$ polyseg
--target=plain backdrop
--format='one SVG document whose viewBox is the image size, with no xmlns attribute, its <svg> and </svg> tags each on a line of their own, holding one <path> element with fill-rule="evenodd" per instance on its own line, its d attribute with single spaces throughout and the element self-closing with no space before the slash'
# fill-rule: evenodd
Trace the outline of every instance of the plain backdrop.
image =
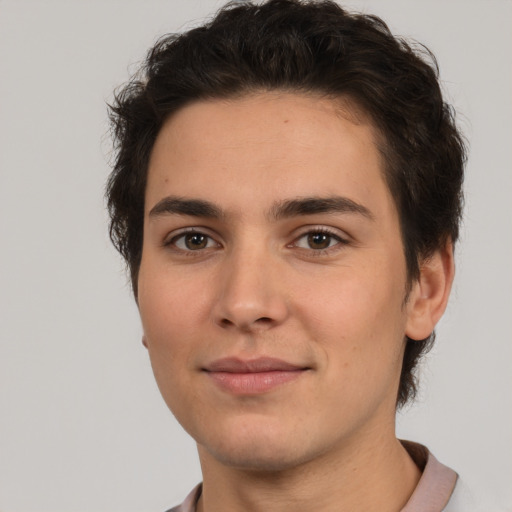
<svg viewBox="0 0 512 512">
<path fill-rule="evenodd" d="M 141 339 L 141 329 L 122 262 L 109 243 L 103 192 L 111 157 L 106 106 L 114 88 L 127 80 L 158 35 L 196 25 L 223 3 L 213 0 L 0 0 L 0 511 L 5 512 L 111 512 L 162 511 L 181 501 L 201 477 L 193 441 L 181 430 L 158 393 Z M 427 444 L 437 457 L 512 511 L 512 199 L 511 147 L 512 143 L 512 2 L 504 0 L 441 1 L 351 0 L 345 6 L 383 16 L 395 33 L 426 43 L 438 57 L 445 92 L 459 113 L 459 123 L 471 145 L 466 184 L 466 210 L 461 243 L 457 250 L 457 276 L 449 308 L 438 329 L 437 345 L 423 366 L 419 401 L 398 415 L 398 435 Z"/>
</svg>

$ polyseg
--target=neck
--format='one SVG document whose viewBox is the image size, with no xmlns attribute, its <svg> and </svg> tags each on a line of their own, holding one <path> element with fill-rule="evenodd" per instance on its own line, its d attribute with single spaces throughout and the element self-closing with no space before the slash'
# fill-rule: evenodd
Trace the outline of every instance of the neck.
<svg viewBox="0 0 512 512">
<path fill-rule="evenodd" d="M 203 491 L 198 506 L 198 512 L 261 512 L 310 511 L 327 512 L 336 511 L 395 512 L 403 507 L 413 492 L 421 475 L 419 470 L 404 448 L 396 438 L 393 428 L 391 434 L 375 436 L 372 441 L 359 439 L 345 445 L 341 449 L 324 454 L 317 458 L 280 471 L 267 472 L 235 468 L 222 464 L 199 446 L 199 452 L 203 473 Z"/>
</svg>

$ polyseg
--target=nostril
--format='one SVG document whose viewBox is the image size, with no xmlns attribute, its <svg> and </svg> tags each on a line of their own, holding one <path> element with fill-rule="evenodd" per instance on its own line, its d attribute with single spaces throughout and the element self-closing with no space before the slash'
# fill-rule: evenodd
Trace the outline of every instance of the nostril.
<svg viewBox="0 0 512 512">
<path fill-rule="evenodd" d="M 272 319 L 268 317 L 262 317 L 258 319 L 257 318 L 256 322 L 259 323 L 267 324 L 272 322 Z"/>
<path fill-rule="evenodd" d="M 238 322 L 233 321 L 228 318 L 223 318 L 220 320 L 220 324 L 222 327 L 229 328 L 236 326 L 241 329 L 246 330 L 251 330 L 252 328 L 263 327 L 271 326 L 274 321 L 269 317 L 260 317 L 253 321 L 247 322 L 242 321 Z"/>
</svg>

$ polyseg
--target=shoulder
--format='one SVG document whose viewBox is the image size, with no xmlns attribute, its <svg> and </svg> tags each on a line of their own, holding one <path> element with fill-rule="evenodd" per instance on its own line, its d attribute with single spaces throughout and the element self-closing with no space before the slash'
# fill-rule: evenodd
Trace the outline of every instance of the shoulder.
<svg viewBox="0 0 512 512">
<path fill-rule="evenodd" d="M 467 480 L 459 478 L 451 497 L 443 512 L 509 512 L 512 508 L 506 508 L 504 504 L 499 502 L 495 497 L 487 495 L 481 491 L 477 485 L 470 484 Z"/>
<path fill-rule="evenodd" d="M 454 512 L 512 512 L 511 506 L 505 507 L 503 502 L 488 493 L 483 493 L 480 485 L 460 476 L 454 471 L 437 460 L 434 456 L 425 446 L 407 441 L 401 441 L 411 457 L 423 472 L 419 482 L 413 494 L 401 512 L 424 512 L 431 511 Z"/>
<path fill-rule="evenodd" d="M 202 488 L 202 484 L 198 484 L 189 494 L 186 498 L 183 503 L 172 508 L 166 512 L 195 512 L 197 502 L 201 494 Z"/>
</svg>

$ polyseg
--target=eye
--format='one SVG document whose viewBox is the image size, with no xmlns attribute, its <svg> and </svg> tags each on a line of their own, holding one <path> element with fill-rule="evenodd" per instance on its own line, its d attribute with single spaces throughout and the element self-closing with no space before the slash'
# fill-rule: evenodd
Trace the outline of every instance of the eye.
<svg viewBox="0 0 512 512">
<path fill-rule="evenodd" d="M 168 244 L 184 251 L 198 251 L 214 247 L 218 247 L 218 243 L 214 241 L 211 237 L 203 233 L 195 231 L 186 232 L 172 238 Z"/>
<path fill-rule="evenodd" d="M 295 241 L 293 245 L 302 249 L 306 249 L 318 251 L 322 251 L 341 244 L 346 244 L 347 242 L 337 235 L 325 230 L 315 230 L 306 233 L 301 236 Z"/>
</svg>

